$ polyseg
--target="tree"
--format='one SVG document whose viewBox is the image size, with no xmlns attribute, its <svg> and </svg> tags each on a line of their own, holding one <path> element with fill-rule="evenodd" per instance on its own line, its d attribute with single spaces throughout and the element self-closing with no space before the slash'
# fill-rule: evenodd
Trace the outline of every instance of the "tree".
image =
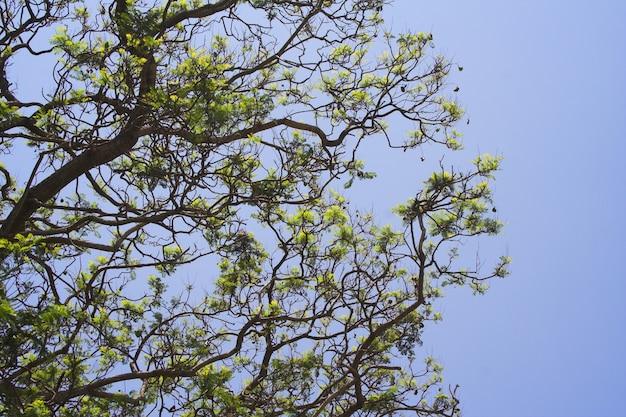
<svg viewBox="0 0 626 417">
<path fill-rule="evenodd" d="M 381 225 L 349 203 L 341 187 L 373 177 L 357 153 L 362 142 L 378 136 L 388 148 L 407 152 L 435 142 L 451 150 L 461 148 L 455 128 L 464 111 L 444 90 L 453 63 L 431 52 L 433 36 L 425 33 L 391 34 L 382 27 L 383 0 L 197 0 L 78 2 L 70 0 L 6 1 L 0 10 L 2 22 L 0 65 L 1 152 L 12 157 L 1 166 L 0 283 L 0 414 L 38 416 L 148 415 L 237 416 L 458 415 L 457 389 L 441 387 L 440 366 L 432 358 L 416 361 L 424 324 L 441 318 L 432 305 L 445 285 L 467 286 L 484 293 L 487 278 L 505 276 L 509 258 L 502 257 L 490 273 L 463 267 L 456 248 L 467 237 L 498 233 L 502 225 L 492 212 L 489 184 L 500 158 L 481 154 L 468 171 L 441 165 L 405 203 L 395 206 L 399 225 Z M 25 57 L 41 63 L 42 75 L 53 86 L 34 99 L 16 80 L 18 67 Z M 397 141 L 389 125 L 410 127 L 407 139 Z M 191 267 L 202 268 L 202 277 L 192 281 L 187 274 Z M 54 59 L 49 75 L 44 69 Z"/>
</svg>

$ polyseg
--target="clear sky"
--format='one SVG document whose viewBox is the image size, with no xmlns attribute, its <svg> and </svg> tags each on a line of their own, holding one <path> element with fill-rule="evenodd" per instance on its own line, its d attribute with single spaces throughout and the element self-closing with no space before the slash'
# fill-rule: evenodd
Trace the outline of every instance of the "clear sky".
<svg viewBox="0 0 626 417">
<path fill-rule="evenodd" d="M 504 236 L 480 241 L 480 256 L 489 261 L 504 253 L 513 258 L 512 274 L 504 281 L 495 281 L 485 297 L 472 297 L 468 289 L 449 290 L 441 305 L 445 320 L 425 333 L 423 351 L 441 360 L 447 383 L 460 385 L 461 404 L 466 417 L 563 416 L 626 416 L 626 274 L 622 262 L 626 256 L 624 209 L 626 190 L 623 179 L 626 168 L 626 0 L 548 0 L 504 1 L 446 0 L 438 1 L 398 0 L 384 11 L 387 24 L 397 31 L 408 29 L 433 33 L 437 49 L 465 67 L 463 72 L 456 72 L 450 82 L 460 87 L 459 97 L 472 123 L 462 126 L 466 151 L 454 160 L 468 161 L 483 151 L 504 155 L 503 170 L 497 175 L 495 200 L 499 216 L 508 223 Z M 393 217 L 386 209 L 410 197 L 429 171 L 403 156 L 399 162 L 366 150 L 361 156 L 379 175 L 374 181 L 354 186 L 361 205 L 373 207 L 383 222 Z M 424 149 L 427 161 L 439 160 L 441 149 Z"/>
<path fill-rule="evenodd" d="M 398 0 L 385 12 L 386 22 L 396 30 L 408 29 L 434 33 L 436 48 L 463 66 L 463 72 L 454 74 L 452 82 L 460 86 L 459 98 L 467 109 L 471 124 L 462 126 L 467 160 L 484 151 L 504 155 L 503 170 L 497 175 L 495 200 L 500 217 L 508 223 L 502 238 L 480 240 L 480 256 L 487 259 L 505 251 L 513 258 L 512 274 L 503 281 L 495 281 L 485 297 L 474 297 L 465 289 L 448 291 L 443 303 L 444 321 L 426 333 L 424 351 L 442 360 L 446 382 L 460 385 L 462 408 L 466 417 L 561 416 L 626 416 L 626 273 L 622 263 L 626 255 L 624 210 L 626 190 L 623 179 L 626 168 L 626 0 L 475 1 L 459 0 L 430 1 Z M 366 155 L 380 173 L 375 183 L 382 198 L 409 197 L 404 182 L 397 184 L 385 168 L 398 171 L 396 160 L 375 161 Z M 420 182 L 426 172 L 414 178 Z"/>
</svg>

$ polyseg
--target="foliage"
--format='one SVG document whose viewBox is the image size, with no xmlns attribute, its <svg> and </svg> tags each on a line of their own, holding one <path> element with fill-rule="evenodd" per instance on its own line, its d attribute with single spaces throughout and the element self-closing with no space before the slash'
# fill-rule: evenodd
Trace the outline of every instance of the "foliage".
<svg viewBox="0 0 626 417">
<path fill-rule="evenodd" d="M 489 183 L 500 159 L 482 154 L 467 172 L 441 166 L 408 201 L 395 207 L 404 227 L 381 226 L 332 189 L 375 177 L 357 156 L 361 142 L 383 137 L 390 149 L 412 150 L 434 142 L 458 150 L 460 134 L 453 127 L 464 111 L 444 90 L 452 64 L 443 57 L 431 54 L 433 36 L 425 33 L 392 34 L 383 30 L 382 0 L 218 0 L 210 3 L 198 0 L 79 2 L 70 0 L 6 1 L 0 10 L 3 31 L 0 35 L 0 151 L 13 158 L 1 166 L 0 243 L 0 414 L 18 416 L 116 416 L 121 415 L 248 416 L 379 416 L 411 412 L 418 415 L 458 415 L 456 389 L 442 391 L 441 366 L 430 357 L 417 361 L 424 324 L 441 319 L 432 303 L 447 285 L 465 285 L 484 293 L 487 278 L 505 276 L 509 258 L 502 258 L 491 274 L 464 268 L 456 249 L 466 237 L 498 233 L 502 225 L 492 212 Z M 16 82 L 15 72 L 25 57 L 39 62 L 52 87 L 38 99 Z M 396 140 L 389 125 L 412 127 L 403 143 Z M 204 274 L 196 281 L 188 277 L 191 265 Z M 56 62 L 48 75 L 44 70 L 52 56 Z M 26 165 L 32 173 L 21 179 Z M 20 167 L 12 156 L 22 155 Z"/>
</svg>

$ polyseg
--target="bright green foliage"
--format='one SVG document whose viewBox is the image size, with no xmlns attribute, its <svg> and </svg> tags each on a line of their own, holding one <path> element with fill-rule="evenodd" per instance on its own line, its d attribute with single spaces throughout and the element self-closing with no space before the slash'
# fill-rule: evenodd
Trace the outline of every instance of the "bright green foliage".
<svg viewBox="0 0 626 417">
<path fill-rule="evenodd" d="M 476 293 L 485 293 L 488 278 L 506 276 L 510 259 L 502 256 L 491 273 L 468 268 L 459 247 L 472 236 L 499 234 L 502 226 L 494 210 L 490 185 L 501 158 L 481 154 L 468 171 L 443 165 L 420 185 L 406 182 L 408 202 L 394 207 L 400 221 L 383 226 L 342 194 L 357 182 L 376 178 L 360 151 L 362 142 L 374 141 L 382 152 L 411 151 L 425 144 L 441 144 L 444 151 L 461 149 L 460 134 L 454 127 L 465 112 L 444 88 L 452 63 L 432 52 L 433 36 L 426 33 L 393 34 L 383 28 L 383 1 L 329 0 L 179 0 L 175 1 L 111 0 L 100 3 L 66 0 L 6 1 L 0 13 L 5 31 L 0 38 L 0 150 L 8 156 L 0 168 L 0 416 L 318 416 L 459 415 L 456 389 L 444 389 L 441 366 L 421 351 L 424 325 L 443 319 L 435 305 L 445 286 L 467 286 Z M 15 70 L 26 62 L 38 62 L 40 78 L 17 83 Z M 397 140 L 399 128 L 407 131 L 405 143 Z"/>
</svg>

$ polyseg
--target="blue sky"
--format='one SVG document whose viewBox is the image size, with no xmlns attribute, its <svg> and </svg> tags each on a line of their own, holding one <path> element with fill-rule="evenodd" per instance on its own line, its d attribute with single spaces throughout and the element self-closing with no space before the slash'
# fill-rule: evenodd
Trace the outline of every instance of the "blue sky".
<svg viewBox="0 0 626 417">
<path fill-rule="evenodd" d="M 626 159 L 626 2 L 615 0 L 585 1 L 539 1 L 511 2 L 450 0 L 434 2 L 398 0 L 385 12 L 386 22 L 396 30 L 432 31 L 437 49 L 465 67 L 463 72 L 454 74 L 451 81 L 460 86 L 459 98 L 466 107 L 472 123 L 462 127 L 467 160 L 484 151 L 504 155 L 503 170 L 497 175 L 495 200 L 500 217 L 508 223 L 503 237 L 480 241 L 480 255 L 489 258 L 505 251 L 513 258 L 512 274 L 503 281 L 495 281 L 485 297 L 472 297 L 466 289 L 450 290 L 441 304 L 445 321 L 427 331 L 424 352 L 441 359 L 447 383 L 460 385 L 463 412 L 467 417 L 560 416 L 626 416 L 626 273 L 621 262 L 626 255 L 624 211 L 626 189 L 623 178 Z M 396 161 L 371 159 L 364 155 L 380 173 L 374 183 L 383 199 L 397 194 L 409 198 L 405 183 L 395 186 Z M 426 172 L 414 178 L 420 182 Z"/>
<path fill-rule="evenodd" d="M 425 332 L 423 352 L 441 360 L 447 384 L 459 384 L 463 411 L 467 417 L 562 416 L 626 416 L 626 274 L 621 263 L 626 255 L 624 209 L 626 190 L 623 179 L 626 153 L 626 2 L 620 0 L 574 1 L 555 0 L 514 2 L 445 0 L 437 1 L 398 0 L 385 10 L 386 23 L 395 30 L 432 31 L 437 49 L 465 67 L 463 72 L 455 72 L 450 83 L 460 87 L 459 98 L 466 107 L 472 123 L 462 126 L 466 151 L 446 158 L 467 162 L 483 151 L 504 155 L 503 170 L 497 175 L 495 200 L 499 216 L 508 223 L 504 236 L 480 241 L 480 256 L 492 260 L 505 253 L 513 257 L 512 274 L 506 280 L 494 282 L 485 297 L 473 297 L 467 289 L 449 290 L 441 305 L 445 321 Z M 416 163 L 415 156 L 380 157 L 366 146 L 362 156 L 379 175 L 375 180 L 355 186 L 359 205 L 376 210 L 382 222 L 393 220 L 388 208 L 409 198 L 430 172 Z M 438 161 L 441 149 L 424 149 L 427 161 Z M 478 249 L 468 245 L 469 254 Z"/>
</svg>

